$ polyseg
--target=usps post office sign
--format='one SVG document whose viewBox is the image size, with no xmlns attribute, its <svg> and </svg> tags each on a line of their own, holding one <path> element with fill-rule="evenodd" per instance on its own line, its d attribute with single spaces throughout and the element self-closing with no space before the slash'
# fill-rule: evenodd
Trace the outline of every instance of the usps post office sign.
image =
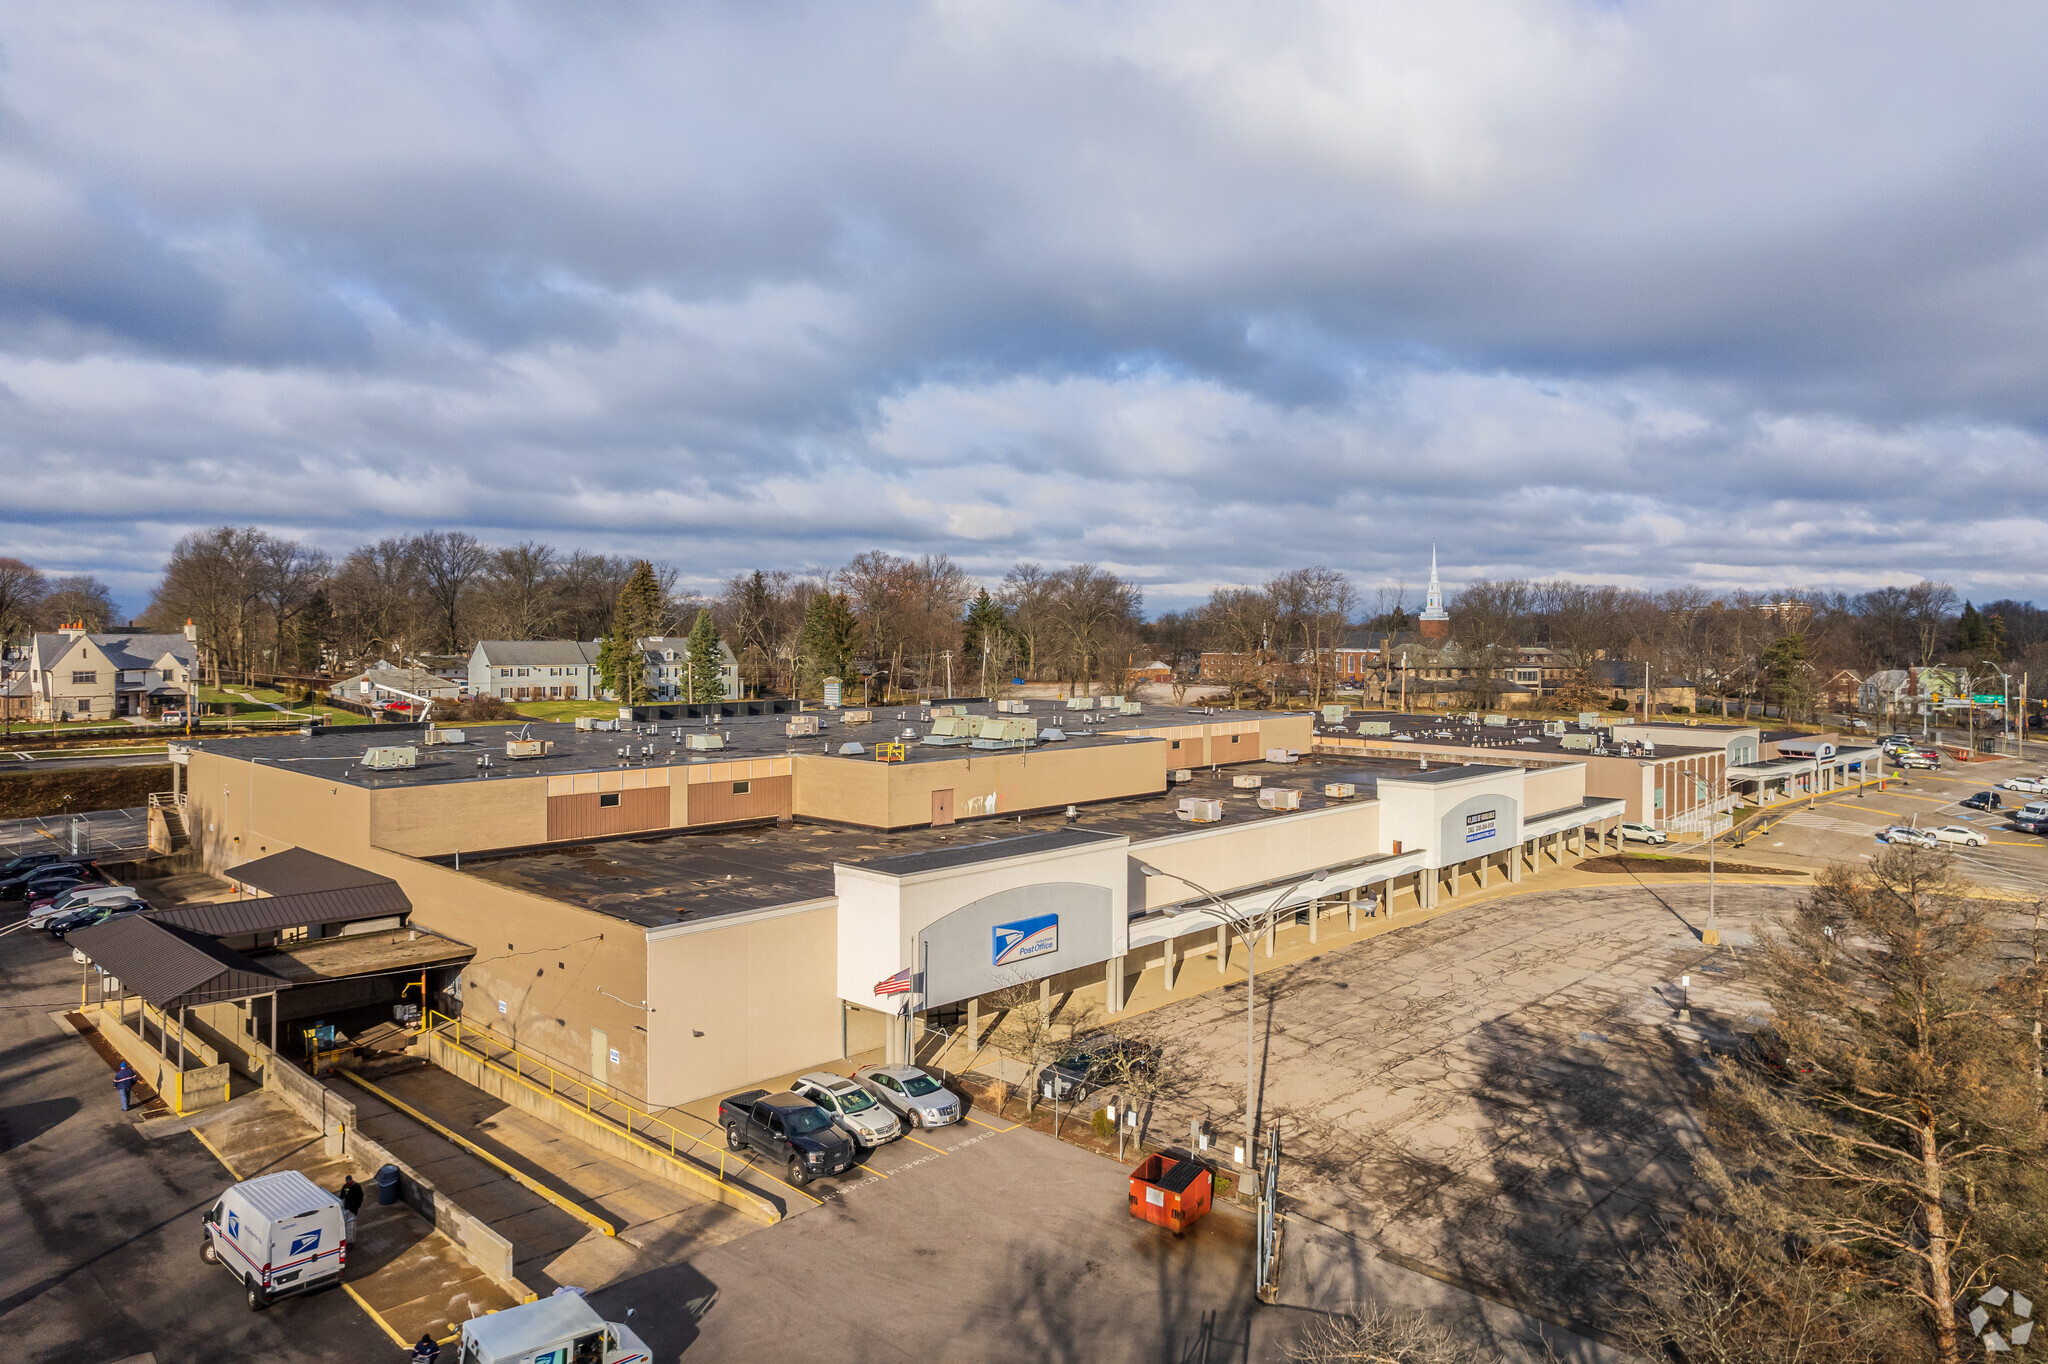
<svg viewBox="0 0 2048 1364">
<path fill-rule="evenodd" d="M 1037 957 L 1057 952 L 1059 945 L 1059 918 L 1057 914 L 1044 914 L 993 926 L 991 964 L 996 967 L 1006 967 Z"/>
</svg>

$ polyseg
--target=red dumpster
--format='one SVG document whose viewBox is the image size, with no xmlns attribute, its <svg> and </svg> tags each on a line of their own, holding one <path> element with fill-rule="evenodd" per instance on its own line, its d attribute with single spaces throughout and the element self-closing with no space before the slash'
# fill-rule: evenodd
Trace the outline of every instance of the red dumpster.
<svg viewBox="0 0 2048 1364">
<path fill-rule="evenodd" d="M 1208 1168 L 1193 1160 L 1178 1160 L 1156 1153 L 1145 1158 L 1133 1171 L 1129 1184 L 1130 1216 L 1167 1228 L 1178 1236 L 1210 1210 L 1212 1193 L 1212 1175 Z"/>
</svg>

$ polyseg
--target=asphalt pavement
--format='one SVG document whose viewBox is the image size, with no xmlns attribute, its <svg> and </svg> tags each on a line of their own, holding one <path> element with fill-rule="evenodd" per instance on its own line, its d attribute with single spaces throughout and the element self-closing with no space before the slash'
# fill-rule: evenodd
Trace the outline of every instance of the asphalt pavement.
<svg viewBox="0 0 2048 1364">
<path fill-rule="evenodd" d="M 77 1005 L 78 975 L 67 951 L 40 933 L 24 932 L 0 938 L 0 1228 L 0 1335 L 11 1358 L 108 1364 L 148 1353 L 160 1364 L 255 1360 L 310 1364 L 353 1364 L 404 1357 L 343 1292 L 333 1290 L 284 1301 L 252 1314 L 228 1273 L 199 1259 L 201 1214 L 229 1183 L 218 1162 L 178 1120 L 122 1115 L 107 1064 L 86 1041 L 61 1029 L 49 1014 Z"/>
</svg>

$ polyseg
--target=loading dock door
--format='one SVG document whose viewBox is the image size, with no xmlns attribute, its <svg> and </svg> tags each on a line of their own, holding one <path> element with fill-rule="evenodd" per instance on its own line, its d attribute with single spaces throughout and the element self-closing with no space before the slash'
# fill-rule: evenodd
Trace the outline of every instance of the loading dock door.
<svg viewBox="0 0 2048 1364">
<path fill-rule="evenodd" d="M 932 827 L 940 827 L 949 826 L 955 822 L 954 813 L 954 792 L 950 789 L 932 791 Z"/>
</svg>

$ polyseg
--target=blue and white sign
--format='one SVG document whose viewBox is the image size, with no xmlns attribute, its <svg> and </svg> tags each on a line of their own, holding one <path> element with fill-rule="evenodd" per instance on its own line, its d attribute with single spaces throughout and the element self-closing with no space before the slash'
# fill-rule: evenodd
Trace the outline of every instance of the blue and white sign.
<svg viewBox="0 0 2048 1364">
<path fill-rule="evenodd" d="M 239 1216 L 237 1211 L 231 1209 L 228 1213 L 227 1222 L 227 1234 L 232 1239 L 239 1239 Z"/>
<path fill-rule="evenodd" d="M 1059 919 L 1057 914 L 1046 914 L 993 926 L 992 964 L 1001 967 L 1058 951 L 1058 931 Z"/>
<path fill-rule="evenodd" d="M 1469 844 L 1493 838 L 1497 835 L 1497 812 L 1492 810 L 1468 814 L 1465 819 L 1466 829 L 1464 839 L 1465 843 Z"/>
<path fill-rule="evenodd" d="M 316 1251 L 320 1243 L 322 1234 L 318 1229 L 298 1236 L 292 1241 L 288 1254 L 291 1258 Z"/>
</svg>

